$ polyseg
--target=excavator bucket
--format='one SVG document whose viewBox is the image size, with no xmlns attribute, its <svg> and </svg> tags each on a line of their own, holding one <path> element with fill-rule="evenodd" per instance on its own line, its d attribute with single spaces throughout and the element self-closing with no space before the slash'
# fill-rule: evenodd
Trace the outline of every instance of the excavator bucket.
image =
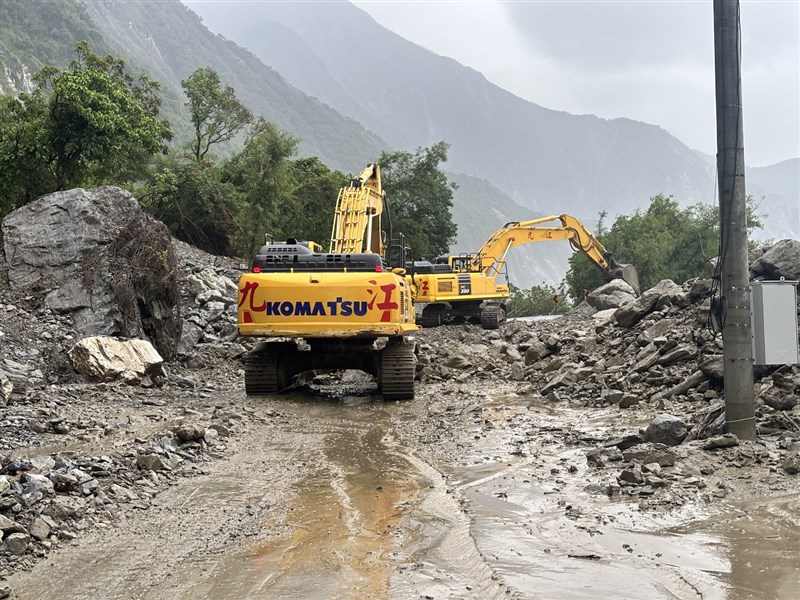
<svg viewBox="0 0 800 600">
<path fill-rule="evenodd" d="M 641 295 L 638 273 L 635 267 L 630 264 L 623 264 L 617 263 L 612 273 L 614 279 L 622 279 L 633 288 L 637 296 Z"/>
</svg>

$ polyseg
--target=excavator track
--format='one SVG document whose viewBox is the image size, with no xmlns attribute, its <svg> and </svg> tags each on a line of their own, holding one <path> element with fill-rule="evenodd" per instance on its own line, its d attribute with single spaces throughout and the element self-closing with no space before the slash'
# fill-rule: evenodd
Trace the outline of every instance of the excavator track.
<svg viewBox="0 0 800 600">
<path fill-rule="evenodd" d="M 481 310 L 480 319 L 481 325 L 483 329 L 497 329 L 501 323 L 505 321 L 505 311 L 500 305 L 487 305 Z"/>
<path fill-rule="evenodd" d="M 388 401 L 399 400 L 409 400 L 414 398 L 414 387 L 415 365 L 414 344 L 405 342 L 401 339 L 390 339 L 381 354 L 380 371 L 379 379 L 384 399 Z"/>
<path fill-rule="evenodd" d="M 447 307 L 442 304 L 428 304 L 423 309 L 419 319 L 419 325 L 425 328 L 430 328 L 440 326 L 445 322 L 446 318 Z"/>
<path fill-rule="evenodd" d="M 286 387 L 284 379 L 281 375 L 281 354 L 286 352 L 286 344 L 268 344 L 258 347 L 248 354 L 245 360 L 245 391 L 247 395 L 274 394 L 280 392 Z"/>
</svg>

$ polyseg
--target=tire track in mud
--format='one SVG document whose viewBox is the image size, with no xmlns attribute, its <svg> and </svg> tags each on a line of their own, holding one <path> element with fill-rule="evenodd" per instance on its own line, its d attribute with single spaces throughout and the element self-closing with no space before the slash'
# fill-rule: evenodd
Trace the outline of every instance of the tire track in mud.
<svg viewBox="0 0 800 600">
<path fill-rule="evenodd" d="M 385 404 L 362 398 L 352 403 L 299 393 L 273 398 L 233 398 L 230 402 L 251 416 L 249 427 L 230 443 L 232 452 L 222 459 L 202 464 L 205 474 L 182 480 L 156 497 L 151 508 L 122 519 L 107 529 L 89 532 L 72 545 L 63 548 L 28 573 L 18 573 L 9 582 L 20 600 L 47 597 L 113 599 L 211 599 L 280 597 L 311 598 L 416 598 L 420 595 L 461 598 L 506 597 L 477 550 L 469 532 L 469 520 L 449 492 L 440 473 L 398 442 L 392 425 L 399 419 L 412 422 L 419 417 L 410 403 Z"/>
</svg>

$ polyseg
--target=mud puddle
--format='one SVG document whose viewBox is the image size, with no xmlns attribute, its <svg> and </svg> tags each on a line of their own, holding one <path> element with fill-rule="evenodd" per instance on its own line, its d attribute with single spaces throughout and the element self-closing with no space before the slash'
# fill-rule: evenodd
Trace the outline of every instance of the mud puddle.
<svg viewBox="0 0 800 600">
<path fill-rule="evenodd" d="M 464 458 L 464 467 L 449 472 L 467 501 L 467 509 L 473 518 L 472 534 L 488 565 L 521 597 L 573 600 L 607 597 L 647 599 L 652 598 L 759 599 L 794 598 L 800 589 L 800 500 L 784 499 L 713 507 L 713 516 L 677 510 L 663 515 L 643 513 L 633 504 L 590 495 L 583 490 L 582 476 L 587 469 L 584 451 L 565 446 L 549 433 L 568 423 L 588 437 L 601 433 L 604 423 L 613 423 L 612 415 L 594 410 L 590 418 L 578 411 L 546 404 L 536 405 L 509 396 L 492 401 L 485 410 L 494 410 L 509 421 L 524 415 L 532 428 L 538 429 L 537 440 L 527 445 L 521 454 L 504 431 L 486 431 Z M 564 477 L 566 470 L 576 477 Z"/>
</svg>

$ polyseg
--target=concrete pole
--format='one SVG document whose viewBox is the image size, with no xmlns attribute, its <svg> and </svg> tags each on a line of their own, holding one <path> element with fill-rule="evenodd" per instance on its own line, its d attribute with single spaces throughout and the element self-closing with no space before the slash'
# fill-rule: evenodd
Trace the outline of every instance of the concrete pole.
<svg viewBox="0 0 800 600">
<path fill-rule="evenodd" d="M 717 140 L 717 163 L 719 187 L 721 252 L 720 265 L 723 328 L 724 390 L 727 431 L 742 439 L 755 439 L 755 417 L 749 283 L 743 132 L 740 46 L 739 0 L 713 0 L 714 24 Z"/>
</svg>

